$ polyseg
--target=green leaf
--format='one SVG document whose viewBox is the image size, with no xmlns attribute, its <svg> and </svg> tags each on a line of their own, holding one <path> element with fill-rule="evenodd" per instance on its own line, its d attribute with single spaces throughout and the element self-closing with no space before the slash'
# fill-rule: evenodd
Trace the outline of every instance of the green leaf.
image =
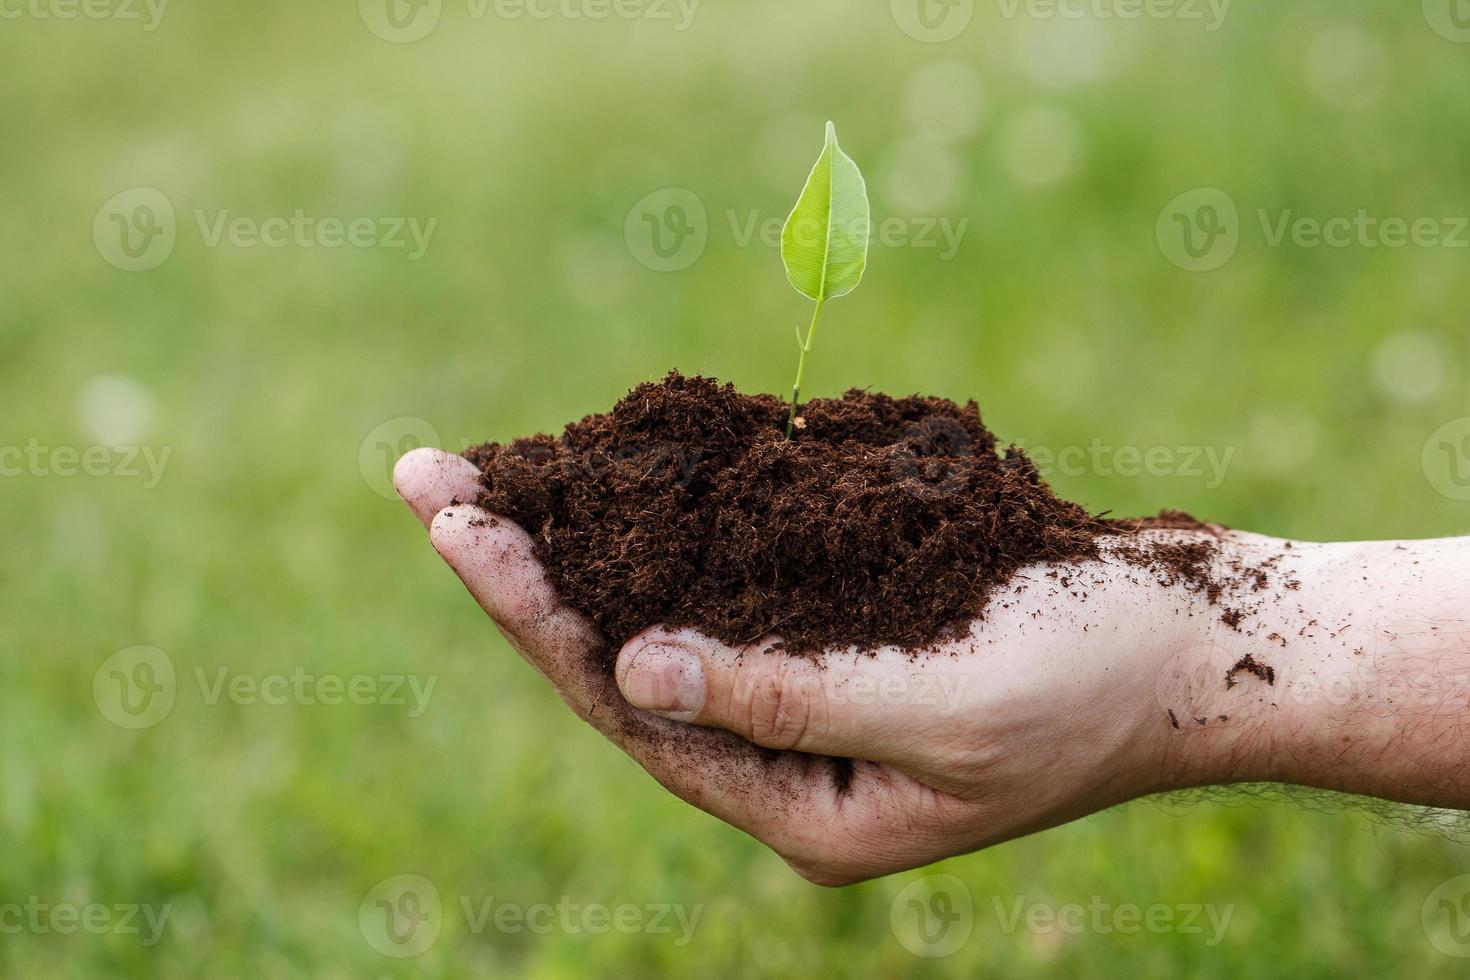
<svg viewBox="0 0 1470 980">
<path fill-rule="evenodd" d="M 865 269 L 871 231 L 871 216 L 865 181 L 856 163 L 839 147 L 834 124 L 827 122 L 825 145 L 783 230 L 781 251 L 788 279 L 799 292 L 818 303 L 848 294 L 859 285 Z"/>
</svg>

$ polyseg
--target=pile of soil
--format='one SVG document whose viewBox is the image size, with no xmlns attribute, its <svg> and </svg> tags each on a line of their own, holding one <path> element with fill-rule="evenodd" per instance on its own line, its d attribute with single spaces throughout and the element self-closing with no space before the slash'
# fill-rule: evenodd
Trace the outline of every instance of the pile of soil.
<svg viewBox="0 0 1470 980">
<path fill-rule="evenodd" d="M 897 398 L 858 390 L 804 404 L 794 439 L 784 438 L 788 405 L 772 395 L 748 396 L 708 378 L 670 374 L 661 382 L 640 384 L 610 411 L 569 425 L 559 439 L 544 435 L 470 449 L 465 454 L 484 474 L 481 505 L 526 527 L 552 581 L 566 600 L 591 618 L 610 640 L 607 667 L 623 642 L 649 626 L 692 627 L 735 645 L 778 634 L 792 653 L 814 653 L 828 647 L 895 645 L 917 651 L 962 635 L 1018 570 L 1036 564 L 1074 563 L 1098 557 L 1100 541 L 1162 526 L 1216 530 L 1177 513 L 1145 521 L 1112 521 L 1055 496 L 1020 448 L 1000 448 L 974 405 L 926 397 Z M 1177 583 L 1218 603 L 1224 587 L 1212 576 L 1216 547 L 1209 533 L 1167 546 L 1127 542 L 1113 552 L 1169 584 Z"/>
</svg>

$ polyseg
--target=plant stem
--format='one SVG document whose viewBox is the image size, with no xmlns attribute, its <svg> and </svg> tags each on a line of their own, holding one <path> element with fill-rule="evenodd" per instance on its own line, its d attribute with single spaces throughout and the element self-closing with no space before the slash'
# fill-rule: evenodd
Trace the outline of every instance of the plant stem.
<svg viewBox="0 0 1470 980">
<path fill-rule="evenodd" d="M 813 317 L 800 353 L 797 373 L 794 385 L 791 405 L 786 428 L 786 438 L 788 442 L 792 437 L 801 387 L 804 376 L 805 365 L 807 356 L 811 349 L 815 332 L 825 299 L 819 299 L 816 303 Z"/>
</svg>

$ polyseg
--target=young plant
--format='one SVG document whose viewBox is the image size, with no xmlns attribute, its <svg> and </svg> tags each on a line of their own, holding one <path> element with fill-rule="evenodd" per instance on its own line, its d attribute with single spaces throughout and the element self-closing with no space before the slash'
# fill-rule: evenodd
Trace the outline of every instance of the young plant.
<svg viewBox="0 0 1470 980">
<path fill-rule="evenodd" d="M 834 124 L 827 122 L 825 144 L 794 209 L 783 227 L 781 253 L 788 279 L 796 290 L 816 302 L 815 310 L 805 338 L 797 328 L 800 355 L 785 436 L 790 440 L 796 423 L 798 402 L 807 359 L 824 303 L 850 293 L 860 282 L 865 271 L 871 231 L 870 208 L 864 179 L 856 163 L 839 147 Z"/>
</svg>

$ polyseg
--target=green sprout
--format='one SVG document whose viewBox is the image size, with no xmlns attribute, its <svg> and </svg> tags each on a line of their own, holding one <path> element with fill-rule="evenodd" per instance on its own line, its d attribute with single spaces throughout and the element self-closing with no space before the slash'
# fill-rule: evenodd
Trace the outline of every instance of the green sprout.
<svg viewBox="0 0 1470 980">
<path fill-rule="evenodd" d="M 792 438 L 806 362 L 824 303 L 847 294 L 858 286 L 865 270 L 871 230 L 870 209 L 864 178 L 855 162 L 838 145 L 835 126 L 828 121 L 824 147 L 793 210 L 783 227 L 781 253 L 787 276 L 794 288 L 817 304 L 805 338 L 797 327 L 800 355 L 785 438 Z"/>
</svg>

